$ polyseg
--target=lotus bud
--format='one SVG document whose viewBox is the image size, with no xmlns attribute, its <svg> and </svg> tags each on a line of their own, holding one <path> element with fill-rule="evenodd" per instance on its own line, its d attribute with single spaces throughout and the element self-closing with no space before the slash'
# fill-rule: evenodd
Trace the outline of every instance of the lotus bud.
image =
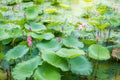
<svg viewBox="0 0 120 80">
<path fill-rule="evenodd" d="M 61 37 L 58 37 L 58 42 L 59 42 L 63 39 Z"/>
<path fill-rule="evenodd" d="M 26 17 L 26 13 L 24 13 L 24 17 Z"/>
<path fill-rule="evenodd" d="M 62 31 L 64 31 L 64 26 L 62 26 Z"/>
<path fill-rule="evenodd" d="M 29 31 L 32 31 L 32 28 L 29 28 Z"/>
</svg>

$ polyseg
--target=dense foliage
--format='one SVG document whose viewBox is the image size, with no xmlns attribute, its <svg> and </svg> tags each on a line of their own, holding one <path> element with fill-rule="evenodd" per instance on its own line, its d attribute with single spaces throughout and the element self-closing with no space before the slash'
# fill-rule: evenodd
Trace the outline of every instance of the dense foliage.
<svg viewBox="0 0 120 80">
<path fill-rule="evenodd" d="M 120 11 L 119 5 L 120 1 L 118 0 L 61 0 L 0 0 L 0 80 L 58 80 L 118 80 L 120 77 L 120 66 L 119 62 L 120 56 Z"/>
</svg>

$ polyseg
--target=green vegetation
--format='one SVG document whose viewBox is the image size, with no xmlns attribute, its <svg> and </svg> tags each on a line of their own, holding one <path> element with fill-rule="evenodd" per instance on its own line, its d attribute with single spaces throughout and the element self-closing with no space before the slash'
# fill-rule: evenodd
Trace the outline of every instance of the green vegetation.
<svg viewBox="0 0 120 80">
<path fill-rule="evenodd" d="M 0 0 L 0 80 L 118 80 L 120 77 L 120 48 L 120 10 L 119 6 L 120 0 Z"/>
</svg>

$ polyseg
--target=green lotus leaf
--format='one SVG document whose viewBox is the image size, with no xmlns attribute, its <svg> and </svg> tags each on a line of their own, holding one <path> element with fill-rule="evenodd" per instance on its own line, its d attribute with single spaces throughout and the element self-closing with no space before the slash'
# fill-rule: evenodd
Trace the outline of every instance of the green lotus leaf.
<svg viewBox="0 0 120 80">
<path fill-rule="evenodd" d="M 33 6 L 34 4 L 34 3 L 30 1 L 30 2 L 25 3 L 21 3 L 22 8 L 28 8 Z"/>
<path fill-rule="evenodd" d="M 5 25 L 1 24 L 0 29 L 9 30 L 16 28 L 22 29 L 21 28 L 20 26 L 13 23 L 9 23 L 7 24 L 3 24 Z"/>
<path fill-rule="evenodd" d="M 21 3 L 23 1 L 21 0 L 15 0 L 16 3 Z"/>
<path fill-rule="evenodd" d="M 49 50 L 56 51 L 60 49 L 61 47 L 61 43 L 57 41 L 59 40 L 55 39 L 57 38 L 53 39 L 49 41 L 42 41 L 40 42 L 36 45 L 39 50 Z"/>
<path fill-rule="evenodd" d="M 56 31 L 61 31 L 62 29 L 62 23 L 60 22 L 50 22 L 52 23 L 48 24 L 48 29 L 52 29 Z"/>
<path fill-rule="evenodd" d="M 111 22 L 109 23 L 115 27 L 119 26 L 120 24 L 119 19 L 120 21 L 120 19 L 114 18 L 110 18 L 109 22 Z"/>
<path fill-rule="evenodd" d="M 40 36 L 40 37 L 46 40 L 49 40 L 55 37 L 54 36 L 52 33 L 45 33 L 41 35 Z"/>
<path fill-rule="evenodd" d="M 110 58 L 110 54 L 107 48 L 104 47 L 100 45 L 94 44 L 92 45 L 88 48 L 89 54 L 88 54 L 90 58 L 92 58 L 98 60 L 106 60 Z"/>
<path fill-rule="evenodd" d="M 46 28 L 43 24 L 35 23 L 31 23 L 29 24 L 25 24 L 25 28 L 29 30 L 30 29 L 33 31 L 37 32 L 42 30 L 46 30 Z"/>
<path fill-rule="evenodd" d="M 65 25 L 64 28 L 63 32 L 61 29 L 61 33 L 62 32 L 65 34 L 70 35 L 74 29 L 74 26 L 73 26 L 69 24 L 70 25 Z"/>
<path fill-rule="evenodd" d="M 3 19 L 3 16 L 1 12 L 0 15 L 0 20 Z"/>
<path fill-rule="evenodd" d="M 28 19 L 35 19 L 38 15 L 38 8 L 35 6 L 31 6 L 33 7 L 27 7 L 29 8 L 25 9 L 26 17 Z"/>
<path fill-rule="evenodd" d="M 106 24 L 101 24 L 96 27 L 100 29 L 102 30 L 106 28 L 107 26 L 108 28 L 108 23 L 104 23 Z"/>
<path fill-rule="evenodd" d="M 12 40 L 11 38 L 3 40 L 2 39 L 2 44 L 6 45 L 10 43 Z"/>
<path fill-rule="evenodd" d="M 10 59 L 14 59 L 23 57 L 29 50 L 29 48 L 25 45 L 19 45 L 11 49 L 7 52 L 5 56 L 7 58 L 5 58 L 8 62 Z"/>
<path fill-rule="evenodd" d="M 41 40 L 42 39 L 49 40 L 55 37 L 54 36 L 52 33 L 50 33 L 38 34 L 31 32 L 27 34 L 31 36 L 34 38 Z"/>
<path fill-rule="evenodd" d="M 21 29 L 17 28 L 14 28 L 10 30 L 9 29 L 8 33 L 10 36 L 10 38 L 16 38 L 22 36 L 22 34 L 23 34 Z"/>
<path fill-rule="evenodd" d="M 68 65 L 67 60 L 63 58 L 56 55 L 55 52 L 48 50 L 43 50 L 42 53 L 42 59 L 52 65 L 56 67 L 61 69 L 63 71 L 68 71 L 69 69 Z"/>
<path fill-rule="evenodd" d="M 1 53 L 0 54 L 0 60 L 6 57 L 5 56 L 5 55 Z"/>
<path fill-rule="evenodd" d="M 58 56 L 68 58 L 74 58 L 81 55 L 84 55 L 86 53 L 82 50 L 76 49 L 69 49 L 63 48 L 56 52 L 56 53 Z"/>
<path fill-rule="evenodd" d="M 17 64 L 15 67 L 14 69 L 13 67 L 12 75 L 15 80 L 26 80 L 26 78 L 31 76 L 34 72 L 34 71 L 38 66 L 39 65 L 43 64 L 42 63 L 40 56 L 37 56 L 27 61 L 22 62 Z"/>
<path fill-rule="evenodd" d="M 11 24 L 7 24 L 5 25 L 1 25 L 0 28 L 0 41 L 11 38 L 14 38 L 22 36 L 22 31 L 19 25 Z"/>
<path fill-rule="evenodd" d="M 63 38 L 63 43 L 66 47 L 77 48 L 83 48 L 84 46 L 84 44 L 77 39 L 73 37 L 69 37 L 71 36 L 67 37 L 64 39 Z"/>
<path fill-rule="evenodd" d="M 97 40 L 93 40 L 83 39 L 82 41 L 85 45 L 89 46 L 93 44 L 97 43 Z"/>
<path fill-rule="evenodd" d="M 78 30 L 74 30 L 73 32 L 72 30 L 72 36 L 79 38 L 80 37 L 90 36 L 92 34 L 88 32 L 87 32 L 80 30 L 82 31 Z"/>
<path fill-rule="evenodd" d="M 8 7 L 4 6 L 0 6 L 0 11 L 7 12 L 8 11 Z"/>
<path fill-rule="evenodd" d="M 0 41 L 6 39 L 8 39 L 10 36 L 5 30 L 0 28 Z"/>
<path fill-rule="evenodd" d="M 92 65 L 91 64 L 86 57 L 82 56 L 81 56 L 74 58 L 70 59 L 69 63 L 71 68 L 71 71 L 76 74 L 81 75 L 90 75 L 92 71 Z"/>
<path fill-rule="evenodd" d="M 43 3 L 45 1 L 43 0 L 34 0 L 34 2 L 39 3 Z"/>
<path fill-rule="evenodd" d="M 35 70 L 35 72 L 33 76 L 35 80 L 62 80 L 60 79 L 61 77 L 61 76 L 57 69 L 50 65 L 46 63 L 42 63 L 44 64 L 40 66 Z"/>
</svg>

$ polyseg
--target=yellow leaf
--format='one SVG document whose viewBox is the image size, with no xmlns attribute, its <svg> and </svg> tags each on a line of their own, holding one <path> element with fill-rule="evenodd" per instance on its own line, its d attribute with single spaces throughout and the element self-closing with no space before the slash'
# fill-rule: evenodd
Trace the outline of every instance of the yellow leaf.
<svg viewBox="0 0 120 80">
<path fill-rule="evenodd" d="M 94 0 L 82 0 L 85 2 L 92 2 Z"/>
<path fill-rule="evenodd" d="M 65 4 L 60 4 L 61 7 L 66 8 L 70 8 L 70 6 Z"/>
<path fill-rule="evenodd" d="M 55 9 L 47 9 L 43 11 L 48 13 L 52 14 L 50 13 L 54 13 L 58 10 L 54 8 Z"/>
</svg>

